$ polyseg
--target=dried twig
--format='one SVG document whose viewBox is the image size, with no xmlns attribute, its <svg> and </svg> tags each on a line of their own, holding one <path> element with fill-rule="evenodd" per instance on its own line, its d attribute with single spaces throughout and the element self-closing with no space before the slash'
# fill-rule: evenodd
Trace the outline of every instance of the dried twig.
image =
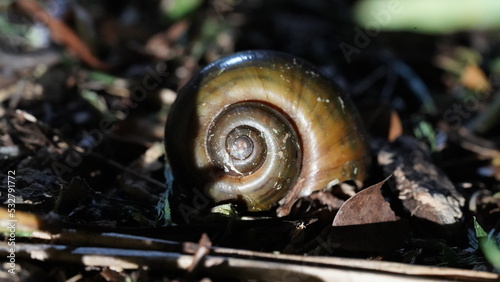
<svg viewBox="0 0 500 282">
<path fill-rule="evenodd" d="M 370 260 L 352 259 L 332 257 L 314 257 L 267 253 L 216 247 L 210 247 L 210 255 L 205 255 L 203 260 L 197 260 L 197 273 L 200 275 L 223 278 L 238 278 L 268 280 L 282 280 L 294 277 L 302 279 L 311 279 L 315 281 L 349 280 L 362 281 L 409 281 L 496 281 L 500 278 L 497 274 L 459 269 L 409 265 L 405 264 Z M 133 236 L 124 234 L 106 233 L 101 234 L 67 230 L 60 234 L 34 233 L 35 237 L 45 240 L 49 240 L 54 244 L 16 244 L 17 249 L 16 258 L 56 261 L 62 261 L 90 266 L 110 267 L 116 269 L 136 269 L 146 266 L 153 269 L 185 273 L 196 259 L 197 250 L 203 247 L 195 243 L 182 243 L 140 236 Z M 7 246 L 3 244 L 0 248 L 0 255 L 6 255 L 9 251 Z"/>
</svg>

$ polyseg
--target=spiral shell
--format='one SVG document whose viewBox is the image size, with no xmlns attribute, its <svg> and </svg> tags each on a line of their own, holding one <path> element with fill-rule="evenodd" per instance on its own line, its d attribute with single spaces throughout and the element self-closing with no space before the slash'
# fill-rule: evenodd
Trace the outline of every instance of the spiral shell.
<svg viewBox="0 0 500 282">
<path fill-rule="evenodd" d="M 189 198 L 195 190 L 200 191 L 213 203 L 235 202 L 244 205 L 250 211 L 268 210 L 284 198 L 291 201 L 332 184 L 348 180 L 363 180 L 366 174 L 368 157 L 365 137 L 355 110 L 348 99 L 332 83 L 310 64 L 300 59 L 281 53 L 269 51 L 245 51 L 219 60 L 207 66 L 196 75 L 180 90 L 168 116 L 165 135 L 166 151 L 177 184 L 176 192 Z"/>
</svg>

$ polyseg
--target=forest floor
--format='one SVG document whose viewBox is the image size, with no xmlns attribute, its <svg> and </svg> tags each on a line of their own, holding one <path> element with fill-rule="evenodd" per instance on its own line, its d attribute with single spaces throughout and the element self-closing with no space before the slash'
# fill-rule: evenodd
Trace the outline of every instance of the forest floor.
<svg viewBox="0 0 500 282">
<path fill-rule="evenodd" d="M 380 6 L 371 6 L 365 1 L 265 1 L 208 0 L 108 1 L 10 0 L 0 4 L 0 226 L 2 232 L 0 277 L 2 281 L 167 281 L 171 280 L 236 281 L 337 281 L 418 280 L 500 281 L 500 84 L 500 39 L 497 22 L 477 23 L 447 18 L 473 11 L 462 0 L 450 7 L 423 8 L 408 0 L 374 1 Z M 180 205 L 166 193 L 171 177 L 164 151 L 164 131 L 168 113 L 179 89 L 204 66 L 228 55 L 253 48 L 284 52 L 309 61 L 350 96 L 359 113 L 369 138 L 371 164 L 363 184 L 344 182 L 296 201 L 287 217 L 276 217 L 276 211 L 251 213 L 230 205 L 178 217 Z M 433 22 L 434 10 L 443 14 L 443 21 Z M 497 11 L 496 5 L 485 1 L 485 10 Z"/>
</svg>

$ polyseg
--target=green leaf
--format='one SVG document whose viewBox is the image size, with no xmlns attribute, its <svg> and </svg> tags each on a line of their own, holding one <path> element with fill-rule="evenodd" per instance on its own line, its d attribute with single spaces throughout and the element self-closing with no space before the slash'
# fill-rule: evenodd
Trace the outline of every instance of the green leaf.
<svg viewBox="0 0 500 282">
<path fill-rule="evenodd" d="M 486 237 L 487 235 L 487 234 L 484 230 L 479 224 L 476 219 L 476 217 L 473 217 L 474 223 L 474 228 L 476 233 L 476 237 L 479 238 Z"/>
<path fill-rule="evenodd" d="M 88 73 L 88 76 L 89 80 L 94 81 L 98 81 L 105 85 L 109 85 L 108 86 L 113 84 L 117 78 L 117 77 L 101 72 L 97 71 L 92 71 Z"/>
<path fill-rule="evenodd" d="M 203 0 L 164 0 L 161 2 L 161 6 L 164 12 L 168 19 L 173 20 L 177 20 L 184 17 L 192 12 L 198 8 L 203 2 Z"/>
<path fill-rule="evenodd" d="M 500 249 L 495 242 L 495 240 L 489 237 L 482 227 L 478 224 L 476 219 L 474 216 L 474 226 L 479 243 L 479 245 L 484 255 L 490 264 L 491 263 L 496 268 L 500 269 Z"/>
<path fill-rule="evenodd" d="M 104 114 L 108 112 L 109 111 L 106 103 L 103 97 L 97 94 L 96 92 L 84 89 L 83 89 L 81 93 L 82 98 L 92 105 L 92 106 L 100 112 Z"/>
<path fill-rule="evenodd" d="M 429 122 L 423 120 L 419 120 L 416 125 L 413 129 L 415 136 L 421 141 L 426 141 L 431 148 L 432 152 L 436 150 L 436 143 L 437 145 L 436 136 L 434 130 L 432 126 Z"/>
</svg>

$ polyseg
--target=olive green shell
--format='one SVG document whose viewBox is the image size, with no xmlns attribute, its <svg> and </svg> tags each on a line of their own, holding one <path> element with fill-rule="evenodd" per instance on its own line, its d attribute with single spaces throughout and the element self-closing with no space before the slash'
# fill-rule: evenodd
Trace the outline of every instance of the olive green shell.
<svg viewBox="0 0 500 282">
<path fill-rule="evenodd" d="M 308 195 L 312 192 L 346 180 L 363 180 L 366 174 L 368 155 L 365 136 L 355 110 L 348 98 L 342 94 L 336 86 L 309 63 L 286 54 L 269 51 L 245 51 L 219 60 L 207 66 L 197 74 L 180 90 L 168 116 L 165 135 L 166 151 L 176 183 L 174 192 L 199 197 L 198 190 L 212 203 L 236 202 L 246 206 L 249 211 L 267 210 L 276 205 L 296 185 L 295 189 L 300 189 L 296 196 Z M 249 167 L 231 160 L 229 164 L 222 163 L 236 155 L 239 161 L 250 154 L 257 154 Z M 225 128 L 220 130 L 216 129 L 219 125 Z"/>
</svg>

